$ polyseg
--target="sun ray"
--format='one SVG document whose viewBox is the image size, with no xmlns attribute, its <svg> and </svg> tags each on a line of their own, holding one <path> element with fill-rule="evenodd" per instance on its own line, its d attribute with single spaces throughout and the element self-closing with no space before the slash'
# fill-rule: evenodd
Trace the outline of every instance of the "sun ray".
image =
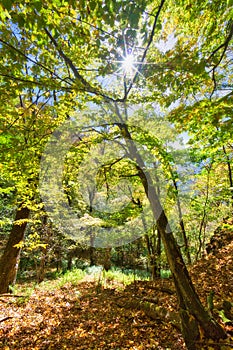
<svg viewBox="0 0 233 350">
<path fill-rule="evenodd" d="M 122 68 L 126 73 L 132 71 L 134 68 L 134 56 L 131 54 L 127 54 L 124 58 L 122 62 Z"/>
<path fill-rule="evenodd" d="M 123 78 L 123 82 L 127 89 L 127 85 L 132 83 L 134 79 L 135 76 L 138 75 L 145 79 L 145 77 L 141 71 L 141 67 L 145 65 L 157 65 L 154 63 L 142 62 L 140 59 L 141 55 L 140 51 L 135 44 L 133 46 L 128 44 L 127 42 L 125 33 L 123 31 L 123 47 L 119 47 L 118 51 L 119 59 L 117 60 L 112 60 L 108 62 L 115 63 L 116 63 L 118 67 L 117 68 L 114 73 L 114 75 L 118 76 Z"/>
</svg>

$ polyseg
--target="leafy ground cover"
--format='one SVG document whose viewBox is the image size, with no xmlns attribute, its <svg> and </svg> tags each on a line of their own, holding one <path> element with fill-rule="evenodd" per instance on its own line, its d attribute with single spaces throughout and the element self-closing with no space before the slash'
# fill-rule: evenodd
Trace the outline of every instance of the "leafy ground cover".
<svg viewBox="0 0 233 350">
<path fill-rule="evenodd" d="M 185 349 L 177 318 L 177 302 L 171 278 L 154 281 L 138 281 L 128 284 L 113 278 L 112 274 L 98 277 L 94 274 L 84 276 L 76 271 L 75 276 L 67 275 L 53 282 L 45 283 L 34 289 L 28 298 L 13 296 L 0 296 L 0 337 L 0 348 L 5 350 L 14 349 L 20 350 L 25 349 L 43 350 L 48 349 L 130 349 L 134 350 L 153 349 Z M 233 252 L 233 241 L 225 246 L 217 253 L 208 255 L 198 262 L 191 270 L 191 274 L 198 292 L 203 302 L 208 305 L 207 301 L 212 292 L 214 307 L 212 311 L 219 320 L 228 333 L 229 337 L 219 349 L 227 349 L 231 348 L 233 332 L 232 311 L 232 307 L 227 314 L 223 310 L 223 303 L 232 303 L 233 297 L 233 266 L 232 262 Z M 216 344 L 203 344 L 202 349 L 218 349 Z"/>
</svg>

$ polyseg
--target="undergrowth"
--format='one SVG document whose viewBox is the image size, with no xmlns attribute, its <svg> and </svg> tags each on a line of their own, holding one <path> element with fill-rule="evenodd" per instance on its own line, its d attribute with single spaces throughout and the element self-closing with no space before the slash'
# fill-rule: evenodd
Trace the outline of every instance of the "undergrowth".
<svg viewBox="0 0 233 350">
<path fill-rule="evenodd" d="M 119 289 L 138 280 L 150 280 L 150 274 L 146 271 L 125 269 L 123 270 L 117 267 L 113 267 L 107 271 L 103 270 L 102 266 L 93 266 L 83 269 L 75 268 L 71 270 L 64 273 L 57 273 L 52 280 L 46 280 L 40 283 L 32 282 L 26 282 L 18 284 L 11 288 L 12 294 L 15 295 L 23 295 L 23 299 L 18 299 L 19 302 L 26 302 L 31 295 L 35 289 L 38 290 L 49 291 L 59 289 L 69 284 L 71 286 L 76 286 L 79 282 L 85 278 L 89 279 L 93 281 L 98 285 L 101 285 L 105 287 L 111 286 L 113 284 L 118 285 Z M 163 270 L 162 273 L 162 278 L 166 278 L 170 276 L 170 272 Z"/>
</svg>

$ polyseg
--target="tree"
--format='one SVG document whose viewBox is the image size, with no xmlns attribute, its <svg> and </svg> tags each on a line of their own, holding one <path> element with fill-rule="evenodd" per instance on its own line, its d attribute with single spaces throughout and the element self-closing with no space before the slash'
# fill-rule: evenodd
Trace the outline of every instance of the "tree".
<svg viewBox="0 0 233 350">
<path fill-rule="evenodd" d="M 58 122 L 60 118 L 54 118 L 55 108 L 52 112 L 50 107 L 45 105 L 43 93 L 39 90 L 35 93 L 30 89 L 26 89 L 17 97 L 15 97 L 15 91 L 11 90 L 8 92 L 7 111 L 2 104 L 0 121 L 1 129 L 1 133 L 0 137 L 1 143 L 1 175 L 8 179 L 7 186 L 3 191 L 10 194 L 14 199 L 12 204 L 15 210 L 15 220 L 12 225 L 6 247 L 1 258 L 0 291 L 2 293 L 9 291 L 9 286 L 15 282 L 20 254 L 27 224 L 33 219 L 30 213 L 40 211 L 42 207 L 38 195 L 37 189 L 39 177 L 39 171 L 40 159 L 44 143 L 46 139 Z M 3 93 L 0 97 L 4 100 L 7 96 Z M 49 93 L 46 98 L 51 97 Z"/>
<path fill-rule="evenodd" d="M 27 207 L 23 207 L 22 203 L 22 207 L 17 210 L 16 216 L 9 237 L 8 241 L 3 254 L 0 261 L 0 293 L 7 293 L 9 290 L 9 286 L 14 284 L 16 277 L 19 261 L 21 247 L 23 238 L 29 215 L 29 210 Z"/>
</svg>

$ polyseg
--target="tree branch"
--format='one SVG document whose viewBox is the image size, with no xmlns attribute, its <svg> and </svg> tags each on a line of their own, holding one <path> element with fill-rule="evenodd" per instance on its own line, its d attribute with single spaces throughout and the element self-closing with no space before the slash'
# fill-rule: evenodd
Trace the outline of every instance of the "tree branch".
<svg viewBox="0 0 233 350">
<path fill-rule="evenodd" d="M 225 42 L 216 48 L 209 57 L 207 61 L 209 61 L 220 49 L 224 48 L 222 53 L 218 61 L 211 70 L 210 73 L 212 70 L 212 78 L 214 85 L 212 92 L 210 96 L 211 99 L 217 87 L 216 79 L 215 74 L 215 72 L 218 67 L 222 61 L 224 56 L 226 52 L 233 35 L 233 24 L 231 24 L 231 26 L 229 34 L 226 39 Z"/>
<path fill-rule="evenodd" d="M 229 43 L 233 35 L 233 25 L 232 23 L 229 34 L 224 43 L 223 43 L 212 52 L 208 59 L 208 62 L 221 48 L 225 48 L 224 49 L 222 53 L 218 63 L 215 66 L 220 64 L 221 60 L 222 60 L 225 53 L 229 45 Z"/>
<path fill-rule="evenodd" d="M 123 99 L 120 99 L 116 102 L 124 102 L 127 98 L 136 80 L 142 69 L 142 66 L 144 62 L 147 55 L 147 53 L 152 43 L 154 35 L 155 35 L 155 31 L 160 13 L 165 2 L 165 0 L 162 0 L 159 6 L 156 14 L 155 17 L 151 33 L 146 47 L 144 51 L 143 55 L 141 59 L 137 70 L 128 88 L 125 92 Z"/>
<path fill-rule="evenodd" d="M 21 82 L 23 82 L 37 85 L 44 86 L 44 83 L 42 83 L 38 81 L 34 80 L 24 79 L 21 77 L 17 77 L 12 75 L 0 73 L 0 76 L 9 78 L 9 79 Z"/>
<path fill-rule="evenodd" d="M 67 65 L 72 71 L 76 79 L 78 79 L 91 93 L 93 89 L 90 85 L 82 76 L 78 71 L 78 70 L 75 66 L 72 61 L 64 52 L 59 46 L 56 40 L 55 39 L 47 29 L 48 28 L 44 28 L 44 29 L 46 33 L 57 50 L 59 54 L 64 60 Z"/>
<path fill-rule="evenodd" d="M 23 57 L 28 61 L 42 68 L 46 71 L 50 73 L 52 77 L 53 76 L 54 76 L 60 80 L 64 81 L 65 80 L 61 78 L 54 72 L 49 68 L 42 64 L 31 58 L 25 54 L 19 49 L 12 45 L 0 38 L 0 42 L 6 46 L 12 49 L 18 53 L 19 55 Z"/>
<path fill-rule="evenodd" d="M 5 77 L 11 80 L 13 80 L 17 82 L 20 82 L 27 83 L 31 84 L 35 86 L 40 86 L 41 88 L 45 88 L 46 86 L 44 82 L 42 82 L 34 80 L 24 79 L 24 78 L 11 75 L 7 74 L 0 73 L 0 76 Z M 71 87 L 61 86 L 60 84 L 60 90 L 63 91 L 71 91 L 72 89 Z M 83 91 L 85 91 L 84 89 Z M 80 90 L 81 92 L 81 89 Z"/>
<path fill-rule="evenodd" d="M 7 316 L 5 317 L 1 319 L 0 318 L 0 323 L 5 321 L 11 318 L 13 318 L 13 316 Z"/>
</svg>

